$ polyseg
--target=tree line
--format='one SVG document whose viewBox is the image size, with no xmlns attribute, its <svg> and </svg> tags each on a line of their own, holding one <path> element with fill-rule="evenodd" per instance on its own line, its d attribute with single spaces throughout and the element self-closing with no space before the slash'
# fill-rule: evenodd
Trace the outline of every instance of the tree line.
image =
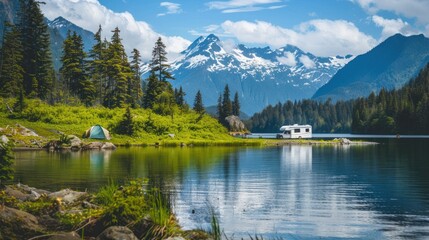
<svg viewBox="0 0 429 240">
<path fill-rule="evenodd" d="M 360 98 L 355 101 L 353 109 L 352 133 L 359 133 L 384 134 L 429 134 L 429 65 L 426 65 L 415 78 L 399 90 L 389 90 L 382 89 L 378 94 L 372 93 L 366 98 Z"/>
<path fill-rule="evenodd" d="M 44 17 L 40 9 L 40 2 L 33 0 L 20 0 L 20 9 L 18 13 L 18 21 L 16 25 L 6 23 L 0 51 L 0 97 L 11 98 L 16 97 L 20 102 L 24 97 L 31 98 L 38 98 L 49 103 L 82 104 L 86 106 L 100 105 L 110 108 L 130 106 L 148 108 L 159 114 L 172 116 L 179 109 L 188 111 L 189 107 L 184 98 L 186 94 L 181 87 L 173 90 L 170 80 L 174 79 L 169 71 L 166 47 L 160 37 L 156 42 L 152 52 L 152 59 L 150 63 L 150 76 L 142 82 L 141 77 L 142 73 L 140 67 L 142 63 L 140 52 L 134 48 L 129 59 L 122 43 L 119 27 L 114 29 L 110 41 L 101 38 L 102 30 L 101 25 L 94 36 L 95 43 L 88 53 L 85 52 L 82 37 L 75 32 L 68 32 L 63 44 L 61 60 L 62 66 L 57 74 L 54 69 L 51 56 L 48 27 L 44 21 Z M 193 109 L 199 113 L 204 113 L 201 91 L 195 97 Z"/>
<path fill-rule="evenodd" d="M 302 124 L 312 124 L 313 132 L 328 133 L 335 132 L 339 132 L 343 133 L 350 132 L 352 116 L 353 101 L 340 101 L 333 103 L 329 100 L 323 102 L 307 99 L 300 101 L 288 101 L 285 103 L 279 103 L 274 106 L 270 105 L 260 112 L 253 115 L 246 123 L 247 127 L 253 132 L 278 132 L 280 127 L 283 125 Z"/>
</svg>

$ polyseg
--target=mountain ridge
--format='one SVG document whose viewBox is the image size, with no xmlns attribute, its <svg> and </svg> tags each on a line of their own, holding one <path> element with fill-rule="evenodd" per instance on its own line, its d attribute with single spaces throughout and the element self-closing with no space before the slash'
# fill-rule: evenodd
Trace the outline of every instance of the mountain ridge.
<svg viewBox="0 0 429 240">
<path fill-rule="evenodd" d="M 329 98 L 333 100 L 346 100 L 359 97 L 365 97 L 372 92 L 377 92 L 383 88 L 390 89 L 400 88 L 418 73 L 429 61 L 429 39 L 422 34 L 410 36 L 404 36 L 400 34 L 395 34 L 384 41 L 366 53 L 358 56 L 347 64 L 335 74 L 329 82 L 316 91 L 312 98 L 318 100 L 325 100 Z"/>
<path fill-rule="evenodd" d="M 176 79 L 170 83 L 177 88 L 181 86 L 187 94 L 184 98 L 192 105 L 196 91 L 201 90 L 205 106 L 216 105 L 219 96 L 227 83 L 232 94 L 238 92 L 242 111 L 250 115 L 262 109 L 268 105 L 289 100 L 298 100 L 311 97 L 316 90 L 325 83 L 343 66 L 354 57 L 350 55 L 343 57 L 318 57 L 303 51 L 295 46 L 289 45 L 274 50 L 269 47 L 246 47 L 243 43 L 231 48 L 227 48 L 221 40 L 213 33 L 205 37 L 200 36 L 183 51 L 181 56 L 172 62 L 170 70 Z M 143 68 L 144 76 L 148 75 L 149 68 L 147 64 Z"/>
</svg>

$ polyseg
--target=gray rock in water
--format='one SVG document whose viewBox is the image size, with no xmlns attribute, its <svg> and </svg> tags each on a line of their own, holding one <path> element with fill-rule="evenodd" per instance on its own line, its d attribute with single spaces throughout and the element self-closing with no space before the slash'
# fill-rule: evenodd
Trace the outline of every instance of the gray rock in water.
<svg viewBox="0 0 429 240">
<path fill-rule="evenodd" d="M 68 135 L 68 137 L 70 140 L 70 145 L 72 149 L 75 148 L 80 149 L 82 145 L 82 143 L 81 139 L 74 135 Z"/>
<path fill-rule="evenodd" d="M 104 230 L 96 239 L 97 240 L 138 240 L 138 239 L 130 229 L 126 227 L 122 226 L 113 226 Z"/>
<path fill-rule="evenodd" d="M 101 148 L 103 145 L 103 143 L 99 142 L 92 142 L 88 144 L 84 146 L 83 145 L 83 149 L 87 150 L 96 149 L 101 149 Z"/>
<path fill-rule="evenodd" d="M 101 148 L 101 149 L 112 150 L 116 149 L 116 147 L 113 143 L 107 142 L 105 143 L 104 143 L 102 147 Z"/>
<path fill-rule="evenodd" d="M 238 116 L 231 115 L 227 117 L 224 119 L 228 122 L 229 126 L 229 130 L 233 132 L 241 132 L 246 131 L 246 128 L 244 124 L 240 119 Z"/>
</svg>

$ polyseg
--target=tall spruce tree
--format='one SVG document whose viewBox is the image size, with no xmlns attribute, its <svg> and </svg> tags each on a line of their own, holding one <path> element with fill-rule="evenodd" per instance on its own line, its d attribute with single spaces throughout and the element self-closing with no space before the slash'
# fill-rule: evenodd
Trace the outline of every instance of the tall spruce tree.
<svg viewBox="0 0 429 240">
<path fill-rule="evenodd" d="M 199 89 L 195 97 L 193 109 L 194 110 L 198 113 L 204 113 L 205 110 L 204 107 L 202 99 L 202 96 L 200 91 Z"/>
<path fill-rule="evenodd" d="M 107 62 L 106 60 L 107 76 L 108 76 L 107 81 L 106 94 L 104 100 L 104 106 L 111 108 L 122 107 L 126 104 L 129 99 L 127 88 L 129 78 L 132 78 L 132 72 L 125 51 L 124 47 L 122 44 L 120 36 L 120 31 L 117 26 L 113 31 L 113 34 L 107 52 Z"/>
<path fill-rule="evenodd" d="M 186 94 L 183 90 L 181 85 L 179 89 L 180 90 L 175 89 L 175 100 L 177 105 L 181 108 L 187 108 L 187 106 L 186 102 L 184 98 Z"/>
<path fill-rule="evenodd" d="M 53 67 L 50 49 L 50 39 L 49 32 L 39 5 L 41 2 L 33 0 L 20 0 L 19 21 L 20 41 L 21 39 L 23 57 L 22 66 L 24 71 L 23 84 L 26 95 L 32 97 L 38 97 L 43 100 L 47 99 L 50 95 L 50 92 L 52 88 L 53 81 L 51 72 Z"/>
<path fill-rule="evenodd" d="M 217 105 L 217 111 L 218 121 L 221 122 L 223 121 L 221 120 L 225 118 L 224 115 L 222 105 L 222 95 L 220 94 L 218 98 Z"/>
<path fill-rule="evenodd" d="M 227 84 L 224 89 L 223 96 L 222 107 L 223 119 L 228 116 L 232 115 L 232 103 L 230 99 L 230 92 L 228 84 Z M 225 121 L 224 119 L 223 121 Z"/>
<path fill-rule="evenodd" d="M 239 117 L 240 113 L 240 106 L 238 92 L 235 92 L 234 99 L 232 102 L 232 115 L 234 115 Z"/>
<path fill-rule="evenodd" d="M 18 96 L 23 87 L 22 85 L 23 73 L 23 69 L 21 65 L 22 61 L 22 46 L 20 41 L 19 32 L 16 26 L 10 24 L 6 22 L 5 25 L 2 48 L 0 50 L 0 96 L 5 97 L 11 97 Z"/>
<path fill-rule="evenodd" d="M 143 107 L 147 109 L 153 109 L 154 104 L 157 100 L 158 96 L 162 93 L 162 88 L 160 82 L 153 72 L 152 71 L 147 81 L 147 85 L 145 93 L 143 96 Z"/>
<path fill-rule="evenodd" d="M 141 80 L 141 76 L 142 74 L 140 69 L 141 61 L 141 57 L 140 53 L 137 49 L 133 49 L 132 54 L 132 59 L 130 63 L 131 64 L 132 76 L 130 79 L 128 86 L 128 93 L 130 97 L 129 103 L 132 107 L 136 107 L 141 104 L 141 99 L 143 94 L 142 91 Z"/>
<path fill-rule="evenodd" d="M 97 102 L 102 105 L 105 93 L 106 81 L 107 76 L 106 75 L 106 60 L 107 42 L 103 41 L 101 37 L 102 29 L 100 24 L 98 31 L 95 33 L 94 38 L 95 43 L 91 49 L 89 53 L 89 70 L 91 77 L 93 83 L 96 90 Z"/>
<path fill-rule="evenodd" d="M 167 62 L 168 61 L 167 56 L 166 58 L 167 53 L 165 49 L 166 47 L 162 41 L 161 37 L 159 37 L 155 44 L 155 46 L 152 52 L 152 59 L 150 65 L 151 71 L 154 72 L 160 81 L 167 81 L 167 79 L 174 79 L 171 74 L 171 73 L 167 71 L 170 66 Z"/>
<path fill-rule="evenodd" d="M 70 92 L 72 94 L 78 97 L 86 106 L 90 106 L 93 102 L 95 97 L 95 88 L 93 82 L 89 80 L 89 76 L 87 73 L 87 69 L 86 54 L 83 49 L 84 48 L 83 43 L 81 36 L 74 32 L 71 34 L 69 31 L 63 45 L 63 54 L 61 58 L 62 64 L 60 71 L 66 86 Z"/>
</svg>

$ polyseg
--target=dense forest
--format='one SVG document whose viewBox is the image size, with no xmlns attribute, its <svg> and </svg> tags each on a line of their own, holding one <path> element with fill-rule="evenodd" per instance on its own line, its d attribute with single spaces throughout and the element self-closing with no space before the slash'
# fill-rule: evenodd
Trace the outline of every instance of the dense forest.
<svg viewBox="0 0 429 240">
<path fill-rule="evenodd" d="M 383 89 L 377 94 L 372 92 L 368 97 L 345 101 L 338 101 L 334 103 L 329 100 L 324 103 L 312 100 L 304 100 L 296 102 L 289 101 L 283 104 L 279 103 L 274 106 L 269 106 L 260 113 L 255 114 L 246 124 L 252 132 L 277 132 L 280 126 L 290 124 L 309 124 L 313 126 L 313 132 L 324 133 L 332 132 L 339 133 L 382 134 L 429 134 L 429 65 L 427 65 L 419 74 L 416 78 L 412 80 L 402 88 L 398 90 L 387 90 Z"/>
<path fill-rule="evenodd" d="M 0 97 L 21 99 L 25 98 L 40 99 L 50 104 L 60 104 L 92 106 L 97 105 L 112 108 L 129 106 L 133 108 L 141 107 L 152 110 L 158 114 L 173 117 L 175 113 L 190 109 L 188 105 L 184 100 L 185 92 L 181 89 L 173 89 L 169 80 L 174 80 L 168 70 L 166 47 L 160 37 L 156 42 L 152 52 L 152 59 L 150 63 L 150 76 L 142 82 L 140 67 L 142 63 L 139 51 L 135 48 L 131 53 L 131 57 L 128 57 L 122 42 L 119 28 L 114 28 L 110 41 L 101 38 L 102 30 L 101 25 L 94 36 L 95 43 L 89 52 L 85 52 L 82 37 L 75 32 L 69 32 L 63 44 L 61 60 L 62 65 L 58 73 L 54 70 L 51 57 L 49 32 L 39 5 L 40 2 L 33 0 L 21 0 L 16 25 L 9 23 L 5 24 L 4 35 L 0 52 Z M 194 110 L 202 114 L 204 106 L 200 92 L 196 98 Z"/>
<path fill-rule="evenodd" d="M 429 134 L 429 65 L 422 69 L 417 77 L 413 79 L 401 89 L 388 91 L 382 89 L 377 95 L 373 93 L 368 97 L 355 100 L 353 114 L 352 133 L 359 133 L 384 134 Z"/>
<path fill-rule="evenodd" d="M 285 104 L 279 103 L 274 106 L 269 106 L 261 112 L 254 115 L 245 123 L 252 132 L 278 132 L 280 127 L 283 125 L 300 124 L 310 124 L 313 128 L 313 132 L 327 133 L 332 132 L 340 132 L 345 133 L 350 131 L 352 117 L 353 101 L 339 101 L 334 104 L 329 100 L 323 103 L 313 100 L 302 100 L 293 102 L 288 100 Z"/>
</svg>

